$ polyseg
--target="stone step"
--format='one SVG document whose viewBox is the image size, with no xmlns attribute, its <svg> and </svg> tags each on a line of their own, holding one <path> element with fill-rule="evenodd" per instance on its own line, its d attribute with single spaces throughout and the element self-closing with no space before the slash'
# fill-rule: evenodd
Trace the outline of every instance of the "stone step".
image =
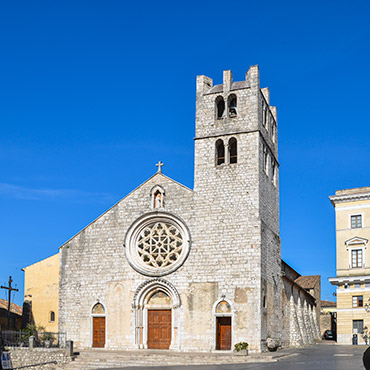
<svg viewBox="0 0 370 370">
<path fill-rule="evenodd" d="M 86 350 L 80 352 L 79 356 L 64 369 L 69 370 L 75 370 L 124 367 L 131 366 L 163 366 L 186 365 L 198 365 L 225 364 L 255 362 L 267 362 L 276 361 L 271 354 L 252 354 L 248 356 L 239 356 L 232 353 L 192 353 L 186 352 L 186 353 L 167 351 L 155 351 L 151 350 L 133 351 L 117 351 L 95 350 Z"/>
</svg>

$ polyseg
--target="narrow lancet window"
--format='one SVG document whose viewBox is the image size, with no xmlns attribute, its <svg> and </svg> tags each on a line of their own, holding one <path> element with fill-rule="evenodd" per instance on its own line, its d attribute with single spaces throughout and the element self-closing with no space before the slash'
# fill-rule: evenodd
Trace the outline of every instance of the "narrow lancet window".
<svg viewBox="0 0 370 370">
<path fill-rule="evenodd" d="M 216 118 L 218 119 L 222 119 L 224 115 L 225 108 L 225 104 L 224 100 L 222 96 L 218 96 L 216 99 Z"/>
<path fill-rule="evenodd" d="M 275 143 L 275 124 L 274 120 L 272 120 L 271 133 L 271 137 L 273 142 Z"/>
<path fill-rule="evenodd" d="M 263 122 L 264 126 L 268 131 L 268 110 L 267 106 L 264 106 L 264 111 Z"/>
<path fill-rule="evenodd" d="M 235 138 L 231 138 L 229 141 L 229 154 L 230 164 L 237 163 L 237 141 Z"/>
<path fill-rule="evenodd" d="M 55 322 L 55 315 L 54 311 L 51 311 L 50 314 L 50 320 L 49 321 L 51 322 Z"/>
<path fill-rule="evenodd" d="M 266 147 L 264 147 L 264 170 L 266 174 L 267 176 L 268 174 L 268 153 Z"/>
<path fill-rule="evenodd" d="M 229 117 L 232 118 L 237 116 L 237 100 L 236 95 L 233 94 L 229 96 L 228 101 L 228 105 Z"/>
<path fill-rule="evenodd" d="M 151 189 L 151 204 L 152 208 L 156 209 L 165 207 L 164 206 L 164 194 L 165 196 L 164 190 L 161 186 L 157 185 Z"/>
<path fill-rule="evenodd" d="M 225 150 L 223 140 L 219 139 L 216 143 L 216 165 L 220 165 L 225 163 Z"/>
<path fill-rule="evenodd" d="M 275 186 L 276 186 L 276 165 L 274 161 L 272 164 L 272 181 Z"/>
</svg>

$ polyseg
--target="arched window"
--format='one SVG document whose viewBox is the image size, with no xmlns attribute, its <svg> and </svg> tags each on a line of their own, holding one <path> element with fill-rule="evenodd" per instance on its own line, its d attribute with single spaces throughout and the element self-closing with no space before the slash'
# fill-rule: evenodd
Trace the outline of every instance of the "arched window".
<svg viewBox="0 0 370 370">
<path fill-rule="evenodd" d="M 225 150 L 223 140 L 219 139 L 216 143 L 216 165 L 220 165 L 225 163 Z"/>
<path fill-rule="evenodd" d="M 229 141 L 229 154 L 230 164 L 235 163 L 237 163 L 237 141 L 235 138 L 231 138 Z"/>
<path fill-rule="evenodd" d="M 230 118 L 232 118 L 237 116 L 237 98 L 235 94 L 233 94 L 229 96 L 228 101 L 228 113 Z"/>
<path fill-rule="evenodd" d="M 51 322 L 55 322 L 55 312 L 53 311 L 50 312 L 49 321 Z"/>
<path fill-rule="evenodd" d="M 225 107 L 225 103 L 223 98 L 222 96 L 218 96 L 216 99 L 216 118 L 218 119 L 222 119 L 224 116 Z"/>
</svg>

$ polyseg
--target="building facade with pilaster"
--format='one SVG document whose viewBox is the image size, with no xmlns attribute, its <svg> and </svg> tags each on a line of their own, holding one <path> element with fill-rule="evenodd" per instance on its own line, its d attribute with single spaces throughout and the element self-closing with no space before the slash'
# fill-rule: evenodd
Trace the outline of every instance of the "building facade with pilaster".
<svg viewBox="0 0 370 370">
<path fill-rule="evenodd" d="M 359 345 L 367 343 L 370 324 L 370 309 L 369 305 L 370 295 L 370 251 L 368 245 L 370 237 L 370 187 L 363 187 L 336 191 L 335 195 L 329 197 L 335 209 L 336 227 L 336 277 L 329 278 L 330 283 L 336 286 L 337 304 L 337 343 L 342 344 L 352 344 L 355 334 Z"/>
</svg>

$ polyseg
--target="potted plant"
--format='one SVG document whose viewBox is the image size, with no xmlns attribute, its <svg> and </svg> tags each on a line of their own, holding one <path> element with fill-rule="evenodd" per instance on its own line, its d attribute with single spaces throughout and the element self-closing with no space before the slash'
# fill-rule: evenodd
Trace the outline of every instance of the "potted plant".
<svg viewBox="0 0 370 370">
<path fill-rule="evenodd" d="M 248 348 L 249 344 L 246 342 L 239 342 L 234 345 L 234 351 L 236 355 L 244 355 L 244 356 L 248 355 Z"/>
</svg>

